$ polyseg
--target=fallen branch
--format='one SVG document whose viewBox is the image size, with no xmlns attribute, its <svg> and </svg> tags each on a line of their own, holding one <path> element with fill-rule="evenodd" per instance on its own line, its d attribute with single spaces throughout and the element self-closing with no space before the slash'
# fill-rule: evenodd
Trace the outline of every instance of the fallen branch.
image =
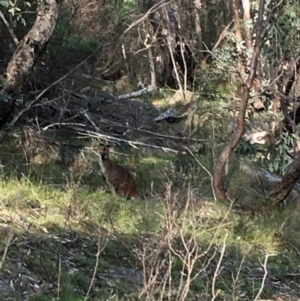
<svg viewBox="0 0 300 301">
<path fill-rule="evenodd" d="M 207 140 L 203 139 L 199 139 L 187 137 L 180 137 L 171 135 L 167 135 L 153 132 L 148 130 L 146 130 L 139 128 L 132 128 L 114 121 L 109 120 L 109 119 L 102 118 L 98 121 L 101 123 L 109 124 L 125 128 L 131 131 L 135 131 L 143 133 L 145 133 L 161 138 L 177 140 L 186 140 L 196 142 L 204 142 Z"/>
<path fill-rule="evenodd" d="M 153 91 L 154 89 L 151 85 L 149 86 L 144 88 L 138 91 L 137 91 L 130 93 L 117 96 L 113 99 L 117 100 L 121 100 L 131 98 L 137 97 L 149 92 Z"/>
<path fill-rule="evenodd" d="M 73 129 L 84 135 L 86 135 L 90 137 L 103 139 L 110 140 L 116 142 L 121 142 L 126 143 L 133 147 L 134 148 L 138 149 L 137 145 L 138 146 L 143 146 L 152 148 L 156 149 L 160 149 L 164 151 L 165 152 L 171 152 L 177 154 L 182 151 L 180 151 L 166 147 L 156 146 L 158 145 L 149 144 L 137 141 L 128 140 L 111 136 L 103 134 L 98 133 L 93 131 L 88 130 L 86 131 L 82 131 L 82 129 L 75 128 Z M 183 152 L 183 154 L 186 154 L 186 152 Z"/>
<path fill-rule="evenodd" d="M 260 181 L 264 183 L 263 187 L 264 186 L 268 186 L 275 187 L 282 181 L 282 178 L 265 170 L 261 168 L 262 169 L 257 170 L 248 165 L 244 165 L 242 168 L 243 173 L 247 174 L 248 175 L 253 178 L 257 178 L 258 177 Z M 293 188 L 295 190 L 299 193 L 300 193 L 300 184 L 298 183 L 296 183 Z"/>
<path fill-rule="evenodd" d="M 84 124 L 64 123 L 54 123 L 43 128 L 42 131 L 48 130 L 48 129 L 52 127 L 61 125 L 62 126 L 68 126 L 69 129 L 77 132 L 81 134 L 82 135 L 94 138 L 109 140 L 115 142 L 121 142 L 126 143 L 133 147 L 134 148 L 138 149 L 137 145 L 138 146 L 142 146 L 156 149 L 160 149 L 164 151 L 165 152 L 169 152 L 177 154 L 180 153 L 184 154 L 188 153 L 185 151 L 181 151 L 173 149 L 167 147 L 163 147 L 151 144 L 149 144 L 137 141 L 128 140 L 107 135 L 96 132 L 92 130 L 88 129 L 88 126 Z M 79 126 L 86 127 L 84 128 L 80 128 Z"/>
<path fill-rule="evenodd" d="M 94 127 L 97 131 L 100 131 L 99 127 L 96 126 L 96 125 L 86 112 L 83 114 L 86 118 Z"/>
<path fill-rule="evenodd" d="M 204 142 L 207 140 L 203 139 L 199 139 L 193 138 L 168 135 L 157 133 L 139 128 L 127 127 L 129 126 L 104 118 L 102 118 L 97 122 L 102 123 L 108 125 L 117 126 L 125 129 L 130 131 L 134 131 L 144 133 L 155 136 L 159 138 L 165 139 L 169 139 L 183 141 Z M 85 116 L 86 113 L 82 113 L 94 127 L 95 128 L 100 131 L 100 130 L 95 124 L 90 116 Z M 85 127 L 87 127 L 87 125 L 80 123 L 70 123 L 64 122 L 66 123 L 61 124 L 67 126 L 77 125 Z M 51 123 L 53 124 L 48 125 L 43 128 L 43 132 L 44 131 L 52 127 L 57 126 L 60 124 L 58 123 Z"/>
</svg>

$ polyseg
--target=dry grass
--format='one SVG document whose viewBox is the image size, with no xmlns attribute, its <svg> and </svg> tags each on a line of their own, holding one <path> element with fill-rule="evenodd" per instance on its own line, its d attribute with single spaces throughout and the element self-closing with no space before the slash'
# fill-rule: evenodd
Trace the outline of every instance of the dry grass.
<svg viewBox="0 0 300 301">
<path fill-rule="evenodd" d="M 71 167 L 67 168 L 60 165 L 55 155 L 41 155 L 38 162 L 26 163 L 27 153 L 13 143 L 7 143 L 2 153 L 12 153 L 16 159 L 8 166 L 2 166 L 0 184 L 1 206 L 1 269 L 0 274 L 1 300 L 52 300 L 53 296 L 64 300 L 253 300 L 259 297 L 272 298 L 285 295 L 292 300 L 300 295 L 298 286 L 291 280 L 280 281 L 296 272 L 299 253 L 298 213 L 294 211 L 272 212 L 266 216 L 252 215 L 246 211 L 242 212 L 214 201 L 210 189 L 209 171 L 210 159 L 204 155 L 196 158 L 202 166 L 191 156 L 188 161 L 177 161 L 169 155 L 159 152 L 147 151 L 139 153 L 137 161 L 131 161 L 119 155 L 114 156 L 120 162 L 127 162 L 136 173 L 139 188 L 146 197 L 144 202 L 128 202 L 120 198 L 113 198 L 106 190 L 106 185 L 98 174 L 96 158 L 88 148 L 83 150 Z M 242 182 L 251 199 L 251 187 L 247 188 L 242 174 L 237 167 L 233 172 L 232 183 L 236 186 Z M 189 167 L 184 177 L 180 171 L 187 163 Z"/>
</svg>

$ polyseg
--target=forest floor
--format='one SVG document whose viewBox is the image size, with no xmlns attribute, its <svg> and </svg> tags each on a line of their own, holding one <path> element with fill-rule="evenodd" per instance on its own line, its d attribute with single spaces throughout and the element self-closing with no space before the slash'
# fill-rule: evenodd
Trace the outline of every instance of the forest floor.
<svg viewBox="0 0 300 301">
<path fill-rule="evenodd" d="M 79 96 L 78 104 L 74 98 L 68 108 L 70 116 L 79 115 L 80 109 L 89 107 L 87 120 L 81 117 L 84 122 L 92 121 L 109 141 L 112 136 L 131 141 L 137 141 L 143 145 L 114 144 L 113 158 L 134 172 L 139 190 L 143 198 L 140 202 L 126 201 L 111 195 L 99 172 L 97 152 L 99 141 L 63 131 L 56 136 L 57 129 L 38 127 L 34 124 L 7 131 L 2 138 L 0 156 L 0 243 L 2 258 L 0 262 L 0 300 L 31 300 L 40 301 L 61 300 L 65 301 L 104 300 L 300 300 L 299 276 L 300 248 L 299 210 L 287 207 L 280 211 L 259 212 L 248 206 L 264 196 L 256 181 L 251 182 L 236 163 L 232 168 L 230 185 L 236 200 L 231 204 L 223 204 L 215 201 L 211 189 L 212 151 L 208 150 L 194 156 L 181 156 L 170 151 L 183 143 L 189 128 L 186 120 L 178 124 L 164 123 L 155 124 L 152 120 L 172 104 L 154 97 L 118 101 L 95 98 L 93 103 Z M 209 137 L 204 125 L 199 138 L 203 139 Z M 247 202 L 247 209 L 239 205 Z M 127 131 L 128 124 L 133 127 L 131 131 Z M 49 113 L 44 111 L 44 118 Z"/>
</svg>

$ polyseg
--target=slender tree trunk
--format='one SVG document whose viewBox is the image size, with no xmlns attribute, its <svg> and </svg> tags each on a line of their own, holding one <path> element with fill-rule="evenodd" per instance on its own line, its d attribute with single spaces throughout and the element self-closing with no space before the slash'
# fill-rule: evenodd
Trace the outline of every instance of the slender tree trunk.
<svg viewBox="0 0 300 301">
<path fill-rule="evenodd" d="M 256 39 L 251 61 L 250 66 L 250 72 L 245 83 L 244 82 L 243 87 L 241 101 L 239 111 L 237 119 L 237 130 L 230 141 L 227 144 L 222 151 L 216 163 L 214 173 L 213 180 L 215 193 L 217 198 L 222 200 L 226 200 L 226 192 L 224 182 L 225 170 L 226 164 L 229 159 L 230 154 L 234 151 L 241 139 L 244 133 L 245 129 L 245 116 L 250 93 L 256 73 L 259 58 L 260 54 L 260 43 L 262 38 L 264 34 L 263 25 L 263 20 L 265 0 L 260 0 L 259 7 L 259 16 L 256 28 Z M 235 13 L 235 20 L 239 22 L 237 19 L 238 15 L 238 7 L 234 6 L 238 4 L 237 0 L 233 0 L 233 5 Z M 236 32 L 239 36 L 239 26 L 236 27 Z"/>
<path fill-rule="evenodd" d="M 202 35 L 202 31 L 200 21 L 200 13 L 201 7 L 202 5 L 201 0 L 196 0 L 198 1 L 194 1 L 194 5 L 195 5 L 194 9 L 195 25 L 196 36 L 197 46 L 197 55 L 199 60 L 202 60 L 203 58 L 203 52 Z"/>
<path fill-rule="evenodd" d="M 286 105 L 284 95 L 287 96 L 290 94 L 292 87 L 297 79 L 297 75 L 299 74 L 300 66 L 299 60 L 295 62 L 290 62 L 286 67 L 286 72 L 285 76 L 281 77 L 278 83 L 279 89 L 279 93 L 278 97 L 280 100 L 281 108 L 284 115 L 283 125 L 286 130 L 297 135 L 297 137 L 299 132 L 296 127 L 300 120 L 300 106 L 295 110 L 289 113 Z M 300 177 L 300 160 L 299 143 L 299 139 L 297 142 L 297 148 L 296 156 L 293 162 L 291 163 L 278 186 L 276 188 L 270 195 L 273 200 L 273 204 L 276 205 L 282 202 L 289 194 Z"/>
<path fill-rule="evenodd" d="M 243 39 L 241 27 L 240 23 L 239 12 L 239 1 L 237 0 L 233 0 L 232 3 L 232 7 L 234 19 L 234 27 L 236 39 L 236 46 L 239 57 L 238 60 L 238 71 L 242 77 L 246 73 L 245 66 L 243 62 L 243 52 L 241 47 Z"/>
<path fill-rule="evenodd" d="M 187 40 L 182 35 L 175 13 L 172 8 L 171 2 L 167 2 L 155 0 L 143 0 L 139 2 L 143 11 L 145 12 L 150 9 L 153 11 L 149 15 L 149 19 L 157 38 L 157 42 L 159 43 L 161 51 L 160 55 L 157 56 L 156 61 L 160 63 L 156 67 L 156 71 L 158 74 L 157 78 L 160 84 L 169 86 L 173 88 L 178 89 L 185 80 L 191 85 L 193 85 L 194 79 L 195 62 L 192 53 L 192 51 L 188 45 Z"/>
<path fill-rule="evenodd" d="M 243 15 L 244 27 L 243 25 L 245 36 L 246 53 L 244 55 L 246 56 L 244 64 L 244 69 L 246 73 L 249 71 L 250 63 L 253 51 L 253 35 L 252 26 L 251 9 L 251 5 L 250 0 L 242 0 Z M 260 95 L 261 88 L 261 84 L 259 78 L 259 66 L 256 71 L 256 73 L 255 77 L 253 81 L 253 91 L 254 89 L 256 95 Z M 253 101 L 252 106 L 257 110 L 263 110 L 264 106 L 263 102 L 259 96 Z M 238 1 L 234 0 L 236 1 L 235 6 L 235 10 L 237 9 L 238 5 Z M 239 37 L 239 41 L 240 41 L 244 38 L 240 37 Z M 237 14 L 236 19 L 238 16 L 238 14 L 236 13 Z M 241 33 L 238 34 L 241 36 Z"/>
<path fill-rule="evenodd" d="M 0 126 L 5 124 L 14 108 L 16 98 L 22 88 L 25 81 L 26 80 L 35 64 L 43 52 L 52 33 L 55 26 L 58 15 L 58 4 L 59 0 L 37 0 L 37 16 L 34 24 L 30 30 L 19 43 L 13 55 L 8 64 L 6 71 L 5 81 L 0 84 Z M 4 96 L 8 94 L 10 97 Z"/>
<path fill-rule="evenodd" d="M 243 11 L 244 26 L 246 41 L 246 45 L 248 52 L 247 57 L 249 58 L 249 62 L 251 59 L 251 52 L 253 51 L 252 38 L 252 33 L 251 26 L 252 22 L 251 15 L 251 5 L 250 0 L 244 0 L 242 1 Z"/>
</svg>

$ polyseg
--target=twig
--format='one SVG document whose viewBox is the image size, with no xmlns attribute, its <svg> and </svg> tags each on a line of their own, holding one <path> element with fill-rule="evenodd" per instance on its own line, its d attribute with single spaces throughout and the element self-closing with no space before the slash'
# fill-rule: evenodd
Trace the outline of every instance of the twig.
<svg viewBox="0 0 300 301">
<path fill-rule="evenodd" d="M 100 131 L 100 130 L 91 119 L 87 113 L 86 112 L 83 114 L 86 118 L 95 128 L 96 129 L 98 130 L 96 131 Z"/>
<path fill-rule="evenodd" d="M 59 257 L 59 262 L 58 273 L 57 288 L 57 299 L 59 300 L 60 295 L 60 291 L 61 275 L 61 264 L 62 262 L 60 256 Z"/>
<path fill-rule="evenodd" d="M 1 271 L 6 258 L 7 253 L 9 248 L 11 244 L 11 242 L 13 238 L 13 234 L 14 222 L 12 216 L 11 219 L 11 225 L 13 225 L 9 228 L 9 232 L 7 236 L 7 240 L 5 244 L 5 248 L 3 253 L 2 258 L 0 262 L 0 271 Z"/>
<path fill-rule="evenodd" d="M 134 27 L 145 20 L 146 19 L 147 19 L 150 14 L 154 13 L 154 12 L 162 7 L 167 5 L 173 2 L 175 0 L 171 0 L 167 2 L 164 1 L 166 0 L 162 0 L 151 7 L 142 17 L 135 21 L 124 31 L 123 36 Z"/>
<path fill-rule="evenodd" d="M 17 38 L 13 30 L 13 29 L 9 23 L 6 19 L 2 12 L 0 10 L 0 17 L 7 28 L 16 46 L 19 44 L 19 40 Z"/>
<path fill-rule="evenodd" d="M 99 121 L 99 122 L 107 124 L 109 123 L 116 126 L 121 127 L 128 129 L 132 131 L 135 131 L 143 133 L 148 133 L 148 134 L 162 138 L 177 140 L 185 140 L 197 142 L 203 142 L 207 141 L 205 139 L 201 139 L 186 137 L 180 137 L 171 135 L 167 135 L 154 132 L 147 130 L 141 129 L 140 127 L 138 128 L 129 127 L 120 123 L 114 121 L 108 120 L 110 119 L 101 118 Z"/>
<path fill-rule="evenodd" d="M 213 183 L 213 176 L 209 171 L 196 157 L 191 150 L 187 147 L 185 147 L 189 153 L 190 153 L 201 168 L 203 168 L 205 172 L 209 175 L 211 182 L 211 186 L 213 194 L 214 200 L 217 201 L 214 188 Z"/>
<path fill-rule="evenodd" d="M 59 83 L 69 76 L 76 70 L 80 67 L 88 60 L 94 56 L 99 50 L 105 46 L 113 44 L 114 43 L 106 43 L 108 44 L 98 46 L 94 52 L 88 56 L 67 73 L 51 84 L 40 93 L 19 112 L 17 116 L 15 116 L 11 123 L 12 125 L 18 121 L 18 120 L 21 116 L 22 115 L 31 108 L 33 104 L 43 96 L 46 92 Z"/>
<path fill-rule="evenodd" d="M 78 126 L 87 127 L 87 125 L 86 124 L 78 123 L 75 124 L 71 122 L 70 123 L 64 122 L 66 123 L 54 123 L 47 126 L 42 129 L 42 131 L 45 131 L 52 127 L 61 125 L 66 126 L 74 126 L 74 125 Z"/>
<path fill-rule="evenodd" d="M 232 283 L 233 294 L 235 297 L 235 293 L 237 286 L 238 288 L 238 282 L 241 270 L 243 265 L 246 258 L 246 254 L 243 255 L 243 256 L 237 272 L 236 276 L 235 278 L 232 274 L 233 285 Z"/>
<path fill-rule="evenodd" d="M 265 256 L 265 259 L 263 264 L 262 265 L 264 269 L 264 275 L 262 281 L 261 286 L 254 300 L 255 301 L 259 300 L 261 294 L 264 288 L 265 281 L 268 274 L 267 268 L 267 264 L 269 256 L 268 252 Z"/>
<path fill-rule="evenodd" d="M 213 298 L 210 300 L 213 301 L 217 298 L 220 293 L 220 290 L 218 290 L 215 294 L 215 288 L 216 280 L 220 272 L 220 267 L 222 260 L 223 259 L 226 248 L 226 243 L 228 235 L 228 233 L 226 233 L 223 244 L 220 257 L 216 268 L 214 274 L 212 285 L 212 292 Z"/>
<path fill-rule="evenodd" d="M 156 146 L 158 145 L 149 144 L 137 141 L 128 140 L 111 136 L 109 135 L 102 134 L 94 131 L 82 128 L 78 128 L 75 126 L 80 126 L 87 127 L 86 125 L 82 124 L 66 123 L 62 123 L 61 125 L 65 125 L 70 126 L 70 129 L 78 132 L 82 135 L 84 135 L 90 137 L 109 140 L 116 142 L 123 142 L 128 144 L 135 148 L 137 148 L 137 146 L 143 146 L 156 149 L 160 149 L 164 151 L 165 152 L 169 152 L 173 153 L 178 154 L 180 151 L 166 147 Z M 52 124 L 47 126 L 42 129 L 42 131 L 44 131 L 52 127 L 60 125 L 60 124 L 61 123 L 54 123 Z M 185 150 L 181 153 L 186 154 Z"/>
<path fill-rule="evenodd" d="M 208 58 L 210 58 L 212 56 L 213 52 L 219 45 L 225 36 L 226 33 L 230 26 L 232 25 L 233 21 L 233 19 L 222 31 L 217 41 L 213 47 L 208 53 L 208 55 L 204 58 L 203 62 L 206 62 Z"/>
<path fill-rule="evenodd" d="M 96 275 L 99 263 L 99 259 L 100 255 L 105 248 L 107 243 L 107 238 L 105 241 L 102 247 L 101 244 L 100 237 L 100 232 L 98 238 L 97 249 L 96 260 L 94 269 L 92 277 L 88 290 L 84 299 L 84 301 L 87 301 L 89 299 L 89 295 L 96 277 Z"/>
</svg>

